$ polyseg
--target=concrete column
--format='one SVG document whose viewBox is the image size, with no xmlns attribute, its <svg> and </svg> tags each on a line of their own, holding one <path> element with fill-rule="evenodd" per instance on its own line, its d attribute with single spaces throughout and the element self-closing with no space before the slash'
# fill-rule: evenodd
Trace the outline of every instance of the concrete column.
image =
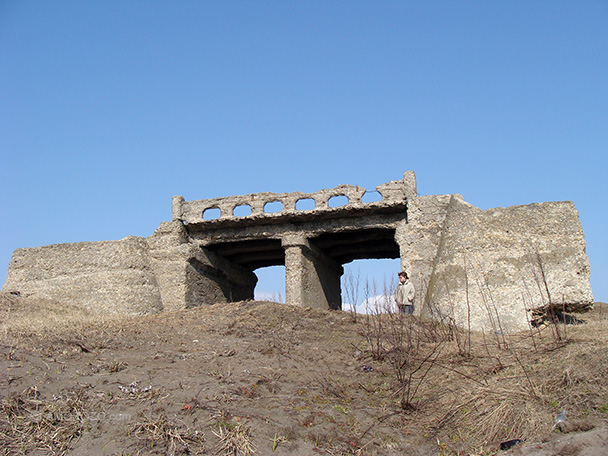
<svg viewBox="0 0 608 456">
<path fill-rule="evenodd" d="M 282 240 L 282 244 L 285 250 L 285 272 L 286 276 L 285 283 L 286 300 L 287 304 L 326 309 L 341 309 L 340 278 L 343 273 L 343 267 L 313 245 L 302 234 L 288 234 Z"/>
<path fill-rule="evenodd" d="M 172 220 L 175 221 L 179 221 L 182 219 L 183 213 L 183 206 L 185 202 L 185 199 L 181 196 L 177 195 L 172 197 Z"/>
</svg>

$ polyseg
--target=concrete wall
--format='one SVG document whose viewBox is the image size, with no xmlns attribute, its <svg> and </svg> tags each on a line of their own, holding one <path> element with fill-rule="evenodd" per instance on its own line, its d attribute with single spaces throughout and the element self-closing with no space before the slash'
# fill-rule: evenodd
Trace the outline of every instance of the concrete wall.
<svg viewBox="0 0 608 456">
<path fill-rule="evenodd" d="M 243 222 L 285 218 L 292 215 L 316 215 L 363 209 L 380 209 L 402 204 L 408 198 L 416 196 L 416 179 L 414 171 L 406 171 L 402 179 L 385 183 L 376 187 L 376 191 L 381 195 L 380 201 L 370 202 L 363 202 L 362 198 L 366 192 L 366 188 L 350 185 L 342 185 L 329 189 L 325 189 L 311 193 L 296 192 L 280 193 L 265 192 L 192 201 L 185 201 L 182 196 L 174 196 L 172 200 L 172 215 L 174 221 L 181 221 L 187 224 L 209 224 L 234 221 Z M 301 200 L 312 200 L 315 208 L 307 210 L 298 210 L 297 203 Z M 344 197 L 348 200 L 344 206 L 332 207 L 330 200 L 335 197 Z M 250 214 L 242 216 L 234 215 L 235 209 L 245 206 L 249 208 Z M 270 203 L 279 203 L 280 209 L 275 212 L 267 211 L 266 205 Z M 211 209 L 219 210 L 219 216 L 215 219 L 207 217 L 206 212 Z"/>
<path fill-rule="evenodd" d="M 50 245 L 36 248 L 17 249 L 13 254 L 3 291 L 17 291 L 24 295 L 33 295 L 62 302 L 78 304 L 94 311 L 110 313 L 142 314 L 181 309 L 204 304 L 252 299 L 257 278 L 253 273 L 237 266 L 190 242 L 184 227 L 180 222 L 164 222 L 150 238 L 128 237 L 123 240 Z"/>
<path fill-rule="evenodd" d="M 118 241 L 87 242 L 52 245 L 42 247 L 18 249 L 14 252 L 9 265 L 8 276 L 2 291 L 18 291 L 24 295 L 32 294 L 44 298 L 81 305 L 91 310 L 108 313 L 121 312 L 131 314 L 139 314 L 157 312 L 163 309 L 158 283 L 151 264 L 146 240 L 138 237 L 129 237 Z"/>
<path fill-rule="evenodd" d="M 429 314 L 451 315 L 462 326 L 467 327 L 470 323 L 472 328 L 509 332 L 528 329 L 528 316 L 526 310 L 553 303 L 574 305 L 569 307 L 583 309 L 594 300 L 589 282 L 590 272 L 583 231 L 573 202 L 554 202 L 481 210 L 465 202 L 460 195 L 453 195 L 450 200 L 432 273 L 429 277 L 429 284 L 423 311 Z"/>
<path fill-rule="evenodd" d="M 425 300 L 426 293 L 433 270 L 447 214 L 447 210 L 451 199 L 451 195 L 432 195 L 430 196 L 415 197 L 408 199 L 407 218 L 398 224 L 395 235 L 395 239 L 400 249 L 401 269 L 407 272 L 416 289 L 415 305 L 416 313 L 420 311 Z"/>
</svg>

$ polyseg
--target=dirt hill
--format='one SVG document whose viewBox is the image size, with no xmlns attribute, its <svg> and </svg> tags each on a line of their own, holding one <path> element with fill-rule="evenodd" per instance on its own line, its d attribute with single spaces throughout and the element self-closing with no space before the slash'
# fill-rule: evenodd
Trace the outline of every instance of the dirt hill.
<svg viewBox="0 0 608 456">
<path fill-rule="evenodd" d="M 447 323 L 437 324 L 397 315 L 355 316 L 347 312 L 311 310 L 266 302 L 246 302 L 216 305 L 143 317 L 99 316 L 74 307 L 7 294 L 0 295 L 0 454 L 141 455 L 156 454 L 267 455 L 359 454 L 364 455 L 489 454 L 500 452 L 500 443 L 513 439 L 522 441 L 504 454 L 550 455 L 599 455 L 608 452 L 608 363 L 608 308 L 601 303 L 578 324 L 552 324 L 511 336 L 460 332 Z M 567 411 L 567 420 L 552 429 L 556 414 Z"/>
</svg>

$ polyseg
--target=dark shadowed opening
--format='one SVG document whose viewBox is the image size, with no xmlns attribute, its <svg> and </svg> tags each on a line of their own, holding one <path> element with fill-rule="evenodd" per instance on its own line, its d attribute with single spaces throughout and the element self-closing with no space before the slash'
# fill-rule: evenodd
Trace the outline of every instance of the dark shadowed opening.
<svg viewBox="0 0 608 456">
<path fill-rule="evenodd" d="M 395 240 L 395 229 L 369 229 L 367 230 L 348 231 L 323 234 L 310 240 L 327 255 L 344 266 L 344 273 L 340 282 L 342 306 L 342 310 L 352 310 L 353 305 L 357 306 L 359 311 L 369 304 L 364 302 L 379 296 L 385 296 L 393 285 L 392 280 L 400 267 L 400 252 L 399 247 Z"/>
<path fill-rule="evenodd" d="M 348 230 L 323 234 L 309 239 L 311 244 L 340 265 L 344 265 L 345 273 L 339 284 L 343 303 L 360 306 L 365 299 L 384 294 L 385 289 L 393 286 L 392 280 L 399 269 L 399 247 L 395 240 L 395 229 L 375 228 L 374 229 Z M 285 252 L 279 239 L 255 239 L 232 242 L 221 242 L 206 247 L 234 264 L 254 272 L 258 278 L 254 293 L 256 299 L 285 302 Z M 356 274 L 360 275 L 356 280 L 357 293 L 353 292 L 353 285 L 347 277 Z M 334 279 L 329 276 L 322 276 L 320 281 L 329 280 L 331 284 Z"/>
<path fill-rule="evenodd" d="M 226 242 L 214 244 L 206 247 L 210 250 L 238 265 L 246 268 L 252 271 L 263 267 L 285 265 L 285 254 L 280 240 L 274 239 L 260 239 L 232 242 Z"/>
<path fill-rule="evenodd" d="M 399 247 L 395 240 L 395 229 L 369 229 L 367 230 L 358 230 L 330 233 L 326 233 L 311 239 L 312 242 L 326 254 L 340 264 L 344 264 L 357 259 L 392 258 L 399 258 Z"/>
</svg>

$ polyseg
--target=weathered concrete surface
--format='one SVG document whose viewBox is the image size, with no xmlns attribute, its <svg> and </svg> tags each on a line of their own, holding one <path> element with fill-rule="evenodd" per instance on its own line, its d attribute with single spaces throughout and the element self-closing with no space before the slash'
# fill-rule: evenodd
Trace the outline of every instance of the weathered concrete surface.
<svg viewBox="0 0 608 456">
<path fill-rule="evenodd" d="M 159 288 L 163 310 L 175 310 L 192 306 L 192 302 L 196 297 L 196 289 L 189 277 L 188 272 L 189 259 L 194 256 L 193 249 L 183 225 L 171 222 L 163 222 L 157 230 L 147 239 L 150 256 L 150 260 Z"/>
<path fill-rule="evenodd" d="M 506 332 L 528 329 L 529 314 L 525 310 L 541 307 L 550 302 L 560 304 L 575 304 L 580 310 L 594 301 L 589 281 L 590 268 L 585 249 L 585 241 L 577 210 L 572 202 L 554 202 L 481 210 L 465 202 L 460 195 L 453 195 L 450 200 L 443 229 L 423 309 L 424 314 L 450 315 L 460 326 Z"/>
<path fill-rule="evenodd" d="M 132 314 L 142 314 L 161 311 L 163 307 L 156 278 L 151 265 L 146 239 L 131 236 L 118 241 L 87 242 L 51 245 L 42 247 L 18 249 L 14 252 L 9 266 L 8 277 L 3 287 L 3 291 L 18 291 L 24 295 L 32 294 L 44 298 L 82 305 L 91 310 L 110 313 L 117 312 Z"/>
<path fill-rule="evenodd" d="M 220 302 L 227 302 L 252 299 L 257 278 L 253 272 L 240 267 L 191 242 L 184 226 L 179 222 L 164 222 L 147 241 L 150 249 L 151 262 L 157 279 L 164 309 L 172 310 Z"/>
<path fill-rule="evenodd" d="M 180 196 L 174 196 L 172 202 L 172 215 L 174 221 L 183 221 L 186 225 L 195 224 L 203 224 L 210 226 L 219 224 L 226 225 L 237 223 L 241 226 L 245 224 L 267 222 L 273 219 L 284 223 L 294 216 L 301 220 L 308 218 L 318 219 L 322 215 L 330 216 L 352 212 L 359 214 L 364 210 L 369 213 L 403 207 L 407 199 L 416 195 L 416 179 L 413 171 L 407 171 L 401 180 L 387 182 L 376 187 L 376 191 L 382 195 L 380 201 L 370 202 L 361 201 L 367 189 L 358 186 L 344 185 L 311 193 L 296 192 L 288 193 L 276 193 L 268 192 L 191 201 L 186 201 Z M 298 209 L 298 203 L 302 200 L 314 201 L 314 208 L 309 210 Z M 332 198 L 345 197 L 348 203 L 336 207 L 332 207 Z M 248 208 L 250 214 L 241 216 L 235 215 L 235 209 Z M 219 211 L 218 218 L 208 218 L 206 212 L 213 209 Z M 276 203 L 280 208 L 274 212 L 268 205 Z"/>
<path fill-rule="evenodd" d="M 144 314 L 179 309 L 206 304 L 252 299 L 257 278 L 253 272 L 240 267 L 192 243 L 183 225 L 178 222 L 164 222 L 148 239 L 131 236 L 119 241 L 88 242 L 54 245 L 16 250 L 12 257 L 3 291 L 18 291 L 24 295 L 33 295 L 62 302 L 79 304 L 91 310 L 108 313 Z"/>
<path fill-rule="evenodd" d="M 343 273 L 343 267 L 307 240 L 305 236 L 298 234 L 284 236 L 282 244 L 285 250 L 286 283 L 285 281 L 286 302 L 291 304 L 328 309 L 341 309 L 341 301 L 340 278 Z"/>
<path fill-rule="evenodd" d="M 395 237 L 400 249 L 401 269 L 407 272 L 416 289 L 415 306 L 415 314 L 419 313 L 426 298 L 426 292 L 433 270 L 450 201 L 452 195 L 431 195 L 427 196 L 409 198 L 408 203 L 407 219 L 399 223 L 396 232 Z"/>
<path fill-rule="evenodd" d="M 401 180 L 390 181 L 375 188 L 383 199 L 373 202 L 362 202 L 365 189 L 355 186 L 341 186 L 312 193 L 262 193 L 187 202 L 174 196 L 172 206 L 173 222 L 165 222 L 147 239 L 131 237 L 118 241 L 68 244 L 16 250 L 3 291 L 13 291 L 76 303 L 104 312 L 147 313 L 252 298 L 257 279 L 254 272 L 259 267 L 284 264 L 286 271 L 286 300 L 288 304 L 326 308 L 341 308 L 340 280 L 345 262 L 366 258 L 401 258 L 401 268 L 407 271 L 416 288 L 416 313 L 427 316 L 452 318 L 463 327 L 509 332 L 528 328 L 529 310 L 551 305 L 584 311 L 593 301 L 589 280 L 590 271 L 582 228 L 573 202 L 545 203 L 481 210 L 465 202 L 460 195 L 417 196 L 415 174 L 408 170 Z M 329 201 L 338 195 L 348 198 L 348 204 L 333 208 Z M 206 220 L 203 213 L 212 207 L 221 210 L 218 219 Z M 283 206 L 279 212 L 265 212 L 266 204 L 278 200 Z M 315 209 L 297 209 L 300 199 L 314 200 Z M 233 212 L 240 206 L 249 205 L 251 214 L 240 217 Z"/>
</svg>

